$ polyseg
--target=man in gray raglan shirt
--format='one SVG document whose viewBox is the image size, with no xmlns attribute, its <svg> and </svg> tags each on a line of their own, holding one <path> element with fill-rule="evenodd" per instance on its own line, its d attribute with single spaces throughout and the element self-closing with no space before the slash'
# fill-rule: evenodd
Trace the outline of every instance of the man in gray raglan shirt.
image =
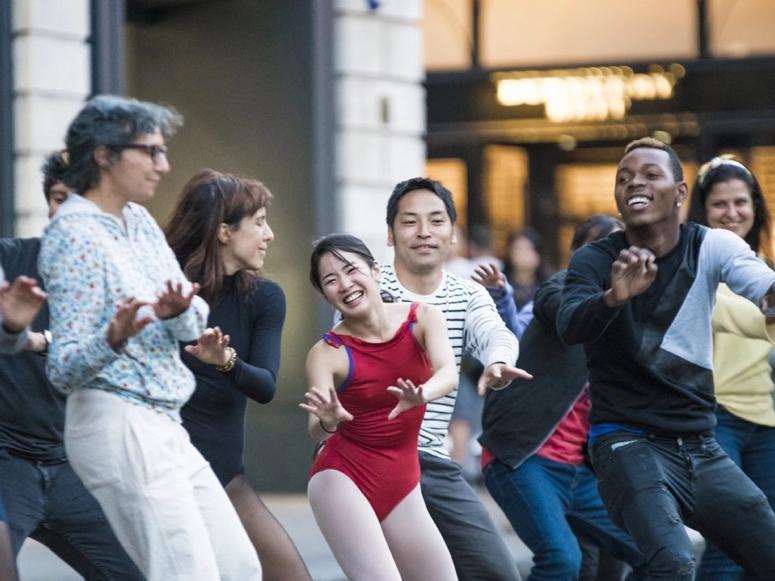
<svg viewBox="0 0 775 581">
<path fill-rule="evenodd" d="M 592 403 L 589 445 L 601 496 L 614 522 L 627 529 L 648 561 L 648 579 L 694 580 L 694 552 L 683 523 L 703 534 L 756 579 L 775 579 L 775 516 L 765 496 L 720 447 L 713 436 L 715 400 L 713 391 L 711 317 L 716 289 L 720 281 L 764 309 L 775 304 L 775 275 L 739 236 L 722 229 L 711 229 L 692 223 L 680 225 L 679 209 L 688 195 L 680 161 L 672 148 L 648 137 L 630 143 L 617 167 L 615 197 L 626 230 L 587 245 L 572 255 L 557 317 L 558 332 L 567 344 L 585 343 Z"/>
<path fill-rule="evenodd" d="M 453 228 L 457 214 L 450 192 L 437 181 L 421 178 L 414 178 L 397 184 L 387 205 L 388 244 L 395 249 L 394 264 L 381 266 L 381 288 L 400 302 L 419 301 L 437 306 L 445 313 L 449 336 L 458 365 L 464 352 L 470 353 L 486 367 L 478 385 L 480 391 L 505 387 L 516 377 L 531 377 L 527 373 L 514 367 L 518 354 L 518 341 L 503 323 L 490 296 L 482 286 L 444 271 L 443 265 L 454 238 Z M 498 581 L 520 579 L 515 563 L 487 511 L 472 488 L 464 480 L 460 466 L 451 460 L 443 445 L 456 397 L 456 391 L 442 398 L 429 403 L 422 424 L 419 442 L 422 493 L 426 504 L 450 551 L 460 580 Z"/>
</svg>

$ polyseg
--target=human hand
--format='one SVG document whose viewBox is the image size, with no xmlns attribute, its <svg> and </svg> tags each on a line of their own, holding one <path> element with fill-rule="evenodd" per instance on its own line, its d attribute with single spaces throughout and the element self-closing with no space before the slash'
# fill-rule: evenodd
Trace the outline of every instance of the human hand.
<svg viewBox="0 0 775 581">
<path fill-rule="evenodd" d="M 4 281 L 0 286 L 0 315 L 3 325 L 9 332 L 18 333 L 22 331 L 32 322 L 47 298 L 47 294 L 40 289 L 34 279 L 26 276 L 19 276 L 10 284 Z"/>
<path fill-rule="evenodd" d="M 156 316 L 160 319 L 166 319 L 173 318 L 178 316 L 187 310 L 200 287 L 197 283 L 193 283 L 189 293 L 183 292 L 183 284 L 180 282 L 174 285 L 172 281 L 167 281 L 166 289 L 157 295 L 157 299 L 153 306 Z"/>
<path fill-rule="evenodd" d="M 49 344 L 42 332 L 30 332 L 28 335 L 27 340 L 24 346 L 24 350 L 36 353 L 44 353 L 47 351 Z"/>
<path fill-rule="evenodd" d="M 306 403 L 300 403 L 298 407 L 314 415 L 319 419 L 321 426 L 325 426 L 324 431 L 335 432 L 339 423 L 345 421 L 351 421 L 353 417 L 342 405 L 339 400 L 336 391 L 333 387 L 329 388 L 327 395 L 321 390 L 313 386 L 305 393 Z"/>
<path fill-rule="evenodd" d="M 655 262 L 656 258 L 652 252 L 646 249 L 633 246 L 621 251 L 611 267 L 611 287 L 604 295 L 604 300 L 609 307 L 618 307 L 623 305 L 632 298 L 645 292 L 655 280 L 658 268 Z"/>
<path fill-rule="evenodd" d="M 481 396 L 485 395 L 487 389 L 498 390 L 506 387 L 516 378 L 530 379 L 534 378 L 531 374 L 521 369 L 501 363 L 493 363 L 485 368 L 478 382 L 478 392 Z"/>
<path fill-rule="evenodd" d="M 143 301 L 132 298 L 129 298 L 119 305 L 119 307 L 110 323 L 108 327 L 107 338 L 108 344 L 115 350 L 121 347 L 126 340 L 130 337 L 138 334 L 149 324 L 154 321 L 154 317 L 148 316 L 138 317 L 138 312 L 140 308 L 149 305 L 148 301 Z"/>
<path fill-rule="evenodd" d="M 230 351 L 228 348 L 230 340 L 229 335 L 223 334 L 219 327 L 217 326 L 213 328 L 207 328 L 198 339 L 196 344 L 184 346 L 185 351 L 191 354 L 204 363 L 221 367 L 225 366 L 229 362 L 230 356 Z"/>
<path fill-rule="evenodd" d="M 394 419 L 400 414 L 410 409 L 427 403 L 423 391 L 423 385 L 415 386 L 411 380 L 405 380 L 400 378 L 396 382 L 397 386 L 388 386 L 387 391 L 393 395 L 398 399 L 398 403 L 388 415 L 388 420 Z"/>
<path fill-rule="evenodd" d="M 506 284 L 505 276 L 498 268 L 495 264 L 489 263 L 476 266 L 475 271 L 471 278 L 476 282 L 487 288 L 501 290 L 505 288 Z"/>
</svg>

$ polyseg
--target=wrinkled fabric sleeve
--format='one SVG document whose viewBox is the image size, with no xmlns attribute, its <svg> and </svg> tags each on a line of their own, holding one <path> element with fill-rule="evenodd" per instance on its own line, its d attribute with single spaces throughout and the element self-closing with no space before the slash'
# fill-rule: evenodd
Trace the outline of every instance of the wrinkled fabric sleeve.
<svg viewBox="0 0 775 581">
<path fill-rule="evenodd" d="M 29 337 L 29 329 L 26 328 L 17 333 L 12 333 L 8 331 L 0 323 L 0 354 L 12 354 L 20 352 L 24 347 Z"/>
<path fill-rule="evenodd" d="M 555 328 L 561 300 L 566 272 L 561 272 L 554 275 L 542 283 L 539 287 L 537 291 L 533 302 L 534 306 L 533 312 L 536 319 L 549 326 Z"/>
<path fill-rule="evenodd" d="M 775 323 L 768 323 L 763 313 L 749 301 L 735 295 L 725 286 L 720 285 L 716 297 L 716 304 L 713 311 L 712 323 L 714 332 L 732 334 L 740 337 L 775 342 Z"/>
<path fill-rule="evenodd" d="M 486 367 L 499 362 L 511 365 L 516 363 L 519 352 L 518 341 L 514 333 L 507 328 L 500 316 L 493 300 L 483 286 L 477 285 L 474 289 L 467 306 L 465 321 L 465 349 Z"/>
<path fill-rule="evenodd" d="M 701 257 L 711 262 L 712 266 L 719 269 L 719 280 L 726 283 L 733 292 L 748 299 L 757 307 L 768 291 L 775 283 L 775 272 L 771 269 L 755 254 L 744 240 L 732 232 L 720 229 L 712 229 L 707 232 L 703 250 L 707 251 Z"/>
<path fill-rule="evenodd" d="M 47 364 L 47 373 L 54 387 L 66 394 L 87 384 L 107 366 L 118 358 L 119 354 L 110 347 L 107 341 L 107 331 L 110 319 L 105 313 L 111 308 L 106 303 L 106 289 L 104 256 L 86 232 L 68 232 L 61 222 L 51 227 L 43 239 L 39 261 L 39 270 L 49 295 L 50 318 L 53 341 L 49 349 Z"/>
<path fill-rule="evenodd" d="M 234 368 L 227 374 L 235 387 L 247 396 L 259 403 L 269 403 L 276 393 L 276 380 L 280 362 L 282 330 L 286 313 L 286 303 L 284 294 L 280 286 L 268 281 L 263 283 L 264 293 L 254 293 L 252 309 L 258 313 L 253 329 L 250 352 L 247 359 L 238 358 Z"/>
<path fill-rule="evenodd" d="M 567 345 L 591 342 L 597 340 L 621 311 L 621 308 L 611 308 L 604 303 L 603 296 L 608 287 L 607 278 L 614 260 L 608 259 L 595 246 L 587 245 L 576 251 L 573 255 L 568 269 L 557 315 L 556 325 L 560 336 Z"/>
<path fill-rule="evenodd" d="M 177 316 L 162 320 L 165 329 L 177 340 L 186 342 L 198 340 L 206 328 L 209 311 L 209 307 L 202 297 L 195 296 L 187 309 Z M 191 284 L 183 273 L 178 261 L 168 244 L 160 227 L 143 207 L 144 226 L 148 235 L 154 242 L 155 247 L 162 253 L 165 269 L 168 274 L 167 280 L 177 283 L 183 283 L 184 289 L 190 289 Z M 165 285 L 167 281 L 162 281 Z"/>
<path fill-rule="evenodd" d="M 520 341 L 533 316 L 533 301 L 528 302 L 522 309 L 518 311 L 514 302 L 513 288 L 508 281 L 504 281 L 506 286 L 502 289 L 486 288 L 494 302 L 499 315 L 507 327 Z"/>
</svg>

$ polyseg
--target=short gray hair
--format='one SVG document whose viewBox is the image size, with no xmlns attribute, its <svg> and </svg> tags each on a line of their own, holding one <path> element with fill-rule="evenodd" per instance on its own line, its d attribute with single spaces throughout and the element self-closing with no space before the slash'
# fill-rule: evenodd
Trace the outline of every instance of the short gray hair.
<svg viewBox="0 0 775 581">
<path fill-rule="evenodd" d="M 140 134 L 152 133 L 158 128 L 165 138 L 170 138 L 182 124 L 183 118 L 174 108 L 130 98 L 108 95 L 102 95 L 89 100 L 73 120 L 68 128 L 66 136 L 66 146 L 68 167 L 63 176 L 63 181 L 80 195 L 97 184 L 99 177 L 99 168 L 94 157 L 94 150 L 99 146 L 117 146 L 130 143 Z"/>
</svg>

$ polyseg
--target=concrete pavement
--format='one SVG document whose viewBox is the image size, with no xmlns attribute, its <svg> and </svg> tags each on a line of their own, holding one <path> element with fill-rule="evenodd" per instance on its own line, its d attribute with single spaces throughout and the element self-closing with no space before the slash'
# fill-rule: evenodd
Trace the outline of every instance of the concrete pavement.
<svg viewBox="0 0 775 581">
<path fill-rule="evenodd" d="M 274 495 L 268 494 L 261 497 L 290 534 L 300 551 L 315 581 L 345 581 L 345 577 L 324 540 L 315 522 L 305 495 Z M 22 581 L 76 581 L 82 578 L 43 546 L 29 539 L 25 544 L 19 558 L 19 570 Z M 482 491 L 481 496 L 494 518 L 522 574 L 526 578 L 532 563 L 532 555 L 530 551 L 514 533 L 505 517 L 486 493 Z M 703 545 L 701 537 L 693 531 L 689 531 L 699 552 Z"/>
</svg>

